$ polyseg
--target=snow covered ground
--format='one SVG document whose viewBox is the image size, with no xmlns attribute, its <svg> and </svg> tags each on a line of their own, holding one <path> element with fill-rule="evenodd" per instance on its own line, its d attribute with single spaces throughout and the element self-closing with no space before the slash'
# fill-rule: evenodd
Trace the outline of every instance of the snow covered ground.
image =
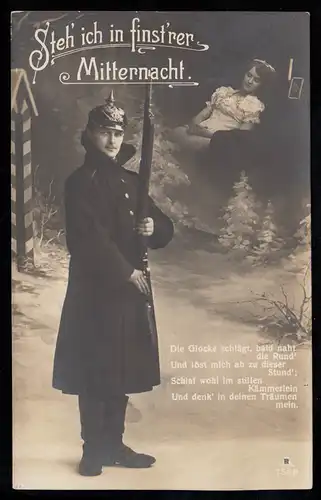
<svg viewBox="0 0 321 500">
<path fill-rule="evenodd" d="M 294 370 L 291 376 L 269 376 L 266 368 L 250 369 L 248 363 L 256 361 L 257 345 L 268 342 L 260 334 L 257 322 L 252 315 L 259 312 L 248 302 L 256 291 L 278 293 L 281 283 L 295 302 L 298 289 L 297 276 L 284 268 L 252 270 L 238 274 L 224 254 L 173 247 L 151 254 L 151 262 L 159 337 L 163 384 L 150 393 L 131 396 L 127 414 L 126 442 L 135 449 L 155 454 L 157 461 L 149 470 L 134 470 L 119 468 L 106 468 L 101 476 L 94 478 L 80 478 L 76 470 L 81 453 L 80 429 L 76 398 L 60 394 L 51 387 L 52 363 L 61 307 L 66 288 L 68 262 L 64 253 L 52 246 L 39 256 L 37 262 L 45 272 L 32 275 L 19 273 L 12 267 L 14 320 L 13 335 L 14 487 L 22 489 L 206 489 L 214 490 L 243 489 L 297 489 L 311 487 L 311 350 L 309 344 L 296 348 L 296 357 L 286 365 Z M 262 384 L 292 384 L 298 387 L 297 408 L 275 408 L 275 401 L 229 399 L 231 393 L 247 392 L 248 385 L 236 386 L 235 379 L 249 376 L 262 379 Z M 217 353 L 193 353 L 188 350 L 189 345 L 216 345 Z M 196 377 L 196 384 L 172 385 L 173 376 Z M 219 376 L 219 384 L 202 385 L 198 378 Z M 193 393 L 214 395 L 206 400 L 192 400 Z M 225 361 L 225 367 L 217 370 L 211 369 L 211 362 Z M 186 362 L 187 368 L 173 368 L 172 361 Z M 234 386 L 222 383 L 222 376 L 234 379 Z M 235 346 L 246 346 L 252 351 L 241 354 Z M 172 346 L 184 346 L 184 353 L 173 352 Z M 203 368 L 191 368 L 191 361 L 203 363 Z M 188 399 L 174 400 L 173 394 L 187 395 Z M 230 350 L 221 355 L 222 346 Z"/>
</svg>

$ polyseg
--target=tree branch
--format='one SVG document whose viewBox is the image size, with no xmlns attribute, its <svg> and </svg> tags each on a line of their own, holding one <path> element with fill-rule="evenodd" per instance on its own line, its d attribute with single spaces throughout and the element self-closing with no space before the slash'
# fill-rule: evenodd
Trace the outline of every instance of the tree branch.
<svg viewBox="0 0 321 500">
<path fill-rule="evenodd" d="M 20 18 L 15 27 L 15 31 L 19 31 L 23 22 L 24 22 L 31 13 L 31 11 L 28 11 Z"/>
<path fill-rule="evenodd" d="M 63 14 L 62 15 L 55 18 L 46 19 L 32 24 L 35 29 L 39 29 L 42 25 L 47 23 L 48 22 L 49 24 L 62 19 L 68 16 L 69 14 L 68 12 Z"/>
<path fill-rule="evenodd" d="M 308 297 L 306 291 L 305 287 L 301 284 L 300 285 L 303 291 L 303 299 L 300 308 L 299 316 L 300 322 L 301 323 L 304 316 L 304 312 L 305 307 L 309 302 L 311 299 L 311 297 Z"/>
<path fill-rule="evenodd" d="M 285 300 L 286 307 L 289 308 L 288 302 L 288 298 L 285 291 L 284 290 L 284 289 L 283 285 L 280 285 L 280 288 L 283 296 Z"/>
</svg>

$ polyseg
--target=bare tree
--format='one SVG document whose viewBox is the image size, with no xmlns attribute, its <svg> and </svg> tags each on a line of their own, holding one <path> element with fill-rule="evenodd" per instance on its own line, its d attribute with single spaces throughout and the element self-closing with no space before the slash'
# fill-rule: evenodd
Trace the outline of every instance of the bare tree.
<svg viewBox="0 0 321 500">
<path fill-rule="evenodd" d="M 274 294 L 265 292 L 259 293 L 251 291 L 253 298 L 242 301 L 230 301 L 229 304 L 250 304 L 257 307 L 255 312 L 248 310 L 247 313 L 253 317 L 261 331 L 275 336 L 278 341 L 289 337 L 299 343 L 310 342 L 312 333 L 311 294 L 309 280 L 309 266 L 307 266 L 302 283 L 298 282 L 297 287 L 294 291 L 300 297 L 296 305 L 294 300 L 290 301 L 289 293 L 283 284 L 279 286 L 280 294 L 278 297 Z M 256 311 L 259 305 L 259 312 Z"/>
<path fill-rule="evenodd" d="M 260 294 L 256 294 L 256 301 L 261 304 L 266 314 L 263 316 L 259 317 L 260 327 L 265 332 L 274 332 L 278 333 L 280 338 L 291 337 L 300 342 L 310 339 L 312 327 L 312 320 L 310 308 L 311 304 L 311 296 L 307 292 L 307 286 L 299 283 L 299 286 L 302 292 L 302 296 L 298 307 L 289 303 L 289 296 L 283 285 L 280 285 L 280 290 L 282 295 L 282 299 L 276 299 L 273 295 L 264 293 Z"/>
<path fill-rule="evenodd" d="M 55 240 L 58 241 L 64 232 L 62 229 L 55 231 L 54 229 L 54 236 L 50 238 L 47 237 L 47 231 L 55 215 L 58 213 L 59 209 L 55 203 L 55 197 L 53 194 L 53 186 L 54 180 L 49 181 L 48 192 L 45 194 L 40 190 L 38 177 L 39 165 L 36 166 L 34 174 L 34 198 L 35 202 L 34 211 L 34 237 L 38 238 L 40 247 L 43 245 L 47 245 Z"/>
</svg>

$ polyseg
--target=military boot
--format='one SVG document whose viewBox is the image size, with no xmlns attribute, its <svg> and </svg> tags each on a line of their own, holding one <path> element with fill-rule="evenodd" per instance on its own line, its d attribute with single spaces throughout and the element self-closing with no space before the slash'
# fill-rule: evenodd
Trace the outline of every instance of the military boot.
<svg viewBox="0 0 321 500">
<path fill-rule="evenodd" d="M 79 474 L 85 476 L 96 476 L 102 474 L 103 457 L 102 459 L 103 441 L 104 404 L 101 401 L 83 396 L 79 396 L 79 404 L 81 427 L 81 437 L 84 441 L 83 448 L 83 453 L 78 468 Z"/>
<path fill-rule="evenodd" d="M 105 408 L 104 439 L 103 466 L 121 466 L 131 468 L 148 468 L 156 461 L 153 456 L 135 452 L 123 443 L 123 436 L 125 429 L 125 419 L 128 400 L 128 396 L 121 396 L 109 401 Z"/>
<path fill-rule="evenodd" d="M 103 466 L 120 466 L 130 468 L 149 468 L 154 464 L 156 460 L 153 456 L 146 454 L 136 452 L 122 442 L 116 447 L 105 454 L 104 453 Z"/>
<path fill-rule="evenodd" d="M 88 443 L 84 443 L 83 448 L 83 454 L 78 467 L 78 471 L 80 475 L 85 476 L 99 476 L 102 472 L 102 465 L 103 459 L 102 461 L 101 453 L 97 452 L 96 445 L 93 449 Z"/>
</svg>

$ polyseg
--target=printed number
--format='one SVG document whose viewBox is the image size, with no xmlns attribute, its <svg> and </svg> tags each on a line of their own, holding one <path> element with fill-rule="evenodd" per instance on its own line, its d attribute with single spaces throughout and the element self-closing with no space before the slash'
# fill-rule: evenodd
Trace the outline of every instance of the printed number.
<svg viewBox="0 0 321 500">
<path fill-rule="evenodd" d="M 299 471 L 298 470 L 298 469 L 294 467 L 287 468 L 289 467 L 282 467 L 277 469 L 276 468 L 277 475 L 280 476 L 289 476 L 293 477 L 297 475 Z"/>
</svg>

